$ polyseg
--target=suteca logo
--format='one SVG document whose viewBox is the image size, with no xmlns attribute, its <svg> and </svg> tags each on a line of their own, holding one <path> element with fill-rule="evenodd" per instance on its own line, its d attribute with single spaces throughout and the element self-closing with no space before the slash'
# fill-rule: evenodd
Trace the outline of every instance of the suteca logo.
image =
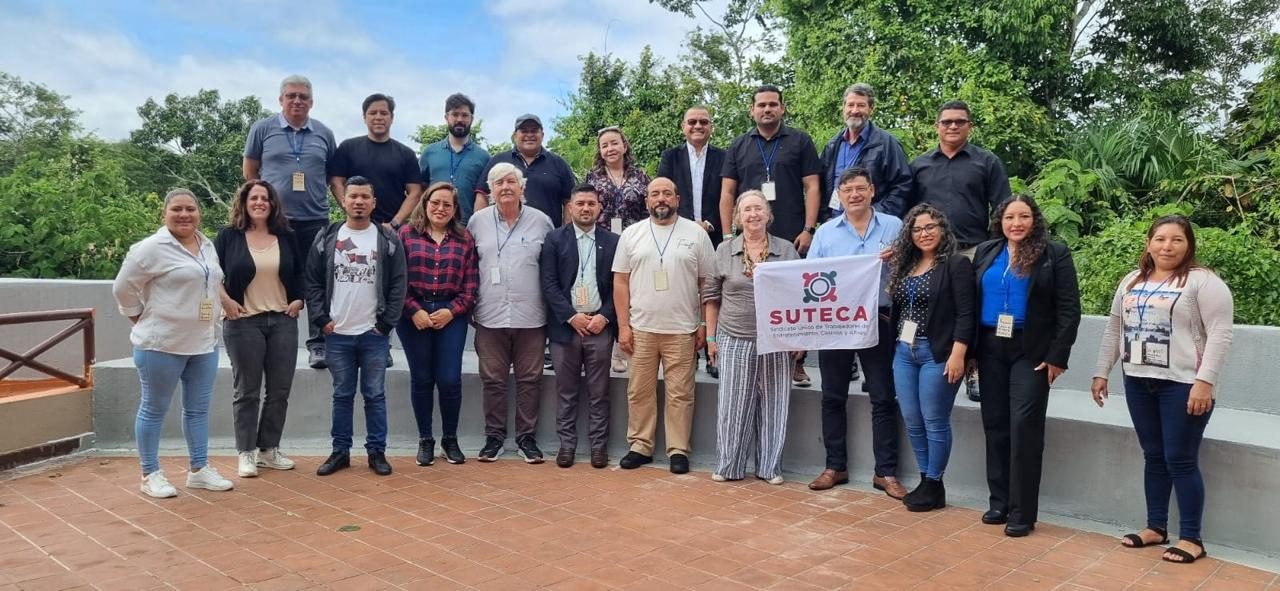
<svg viewBox="0 0 1280 591">
<path fill-rule="evenodd" d="M 803 273 L 804 291 L 803 303 L 837 301 L 836 290 L 836 270 L 832 271 Z"/>
</svg>

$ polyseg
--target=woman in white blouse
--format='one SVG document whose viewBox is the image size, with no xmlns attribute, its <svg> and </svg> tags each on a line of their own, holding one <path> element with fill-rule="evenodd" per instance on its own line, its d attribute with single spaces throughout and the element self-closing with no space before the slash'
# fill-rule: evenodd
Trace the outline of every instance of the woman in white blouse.
<svg viewBox="0 0 1280 591">
<path fill-rule="evenodd" d="M 1178 214 L 1157 219 L 1148 231 L 1145 250 L 1136 269 L 1122 280 L 1115 294 L 1091 389 L 1095 402 L 1101 407 L 1108 394 L 1108 377 L 1117 359 L 1123 360 L 1125 398 L 1145 459 L 1144 484 L 1147 507 L 1146 528 L 1122 538 L 1123 546 L 1136 548 L 1168 542 L 1169 494 L 1176 493 L 1180 519 L 1179 542 L 1165 550 L 1163 560 L 1188 564 L 1206 555 L 1200 532 L 1206 490 L 1198 464 L 1199 445 L 1214 406 L 1215 386 L 1232 338 L 1233 298 L 1224 282 L 1195 259 L 1195 237 L 1188 219 Z"/>
<path fill-rule="evenodd" d="M 131 247 L 114 282 L 113 291 L 121 313 L 132 321 L 131 341 L 141 385 L 141 398 L 135 427 L 143 477 L 141 492 L 156 498 L 174 497 L 177 493 L 159 466 L 158 451 L 163 421 L 179 381 L 182 385 L 183 431 L 188 445 L 190 469 L 186 482 L 187 487 L 221 491 L 233 489 L 233 484 L 207 463 L 208 414 L 218 362 L 217 346 L 221 308 L 217 291 L 223 277 L 213 243 L 199 232 L 200 210 L 194 194 L 189 189 L 173 189 L 164 199 L 164 227 Z"/>
</svg>

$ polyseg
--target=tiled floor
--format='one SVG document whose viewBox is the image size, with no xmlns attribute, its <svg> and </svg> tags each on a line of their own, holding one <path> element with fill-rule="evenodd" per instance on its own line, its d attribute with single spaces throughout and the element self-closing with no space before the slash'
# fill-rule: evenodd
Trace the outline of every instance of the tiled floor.
<svg viewBox="0 0 1280 591">
<path fill-rule="evenodd" d="M 236 480 L 237 490 L 223 493 L 185 490 L 181 460 L 167 457 L 163 465 L 181 492 L 178 498 L 155 500 L 139 495 L 136 460 L 119 457 L 90 457 L 37 474 L 0 483 L 0 589 L 220 589 L 247 586 L 259 589 L 725 589 L 857 589 L 1062 588 L 1257 589 L 1280 588 L 1276 574 L 1209 559 L 1187 566 L 1161 563 L 1159 549 L 1125 550 L 1108 537 L 1041 523 L 1030 538 L 1006 539 L 998 526 L 979 525 L 976 511 L 954 508 L 923 514 L 912 514 L 887 497 L 848 489 L 813 493 L 797 482 L 775 487 L 760 482 L 712 483 L 704 472 L 675 477 L 662 469 L 594 470 L 583 462 L 566 471 L 550 463 L 529 467 L 516 460 L 418 468 L 407 458 L 392 458 L 396 474 L 379 479 L 361 465 L 326 478 L 313 476 L 319 458 L 300 458 L 298 470 Z M 221 457 L 214 463 L 224 475 L 234 475 L 234 458 Z"/>
</svg>

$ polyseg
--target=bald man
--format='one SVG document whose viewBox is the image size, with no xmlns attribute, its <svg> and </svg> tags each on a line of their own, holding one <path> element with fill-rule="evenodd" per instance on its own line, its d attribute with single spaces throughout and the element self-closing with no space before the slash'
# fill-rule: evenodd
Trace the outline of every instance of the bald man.
<svg viewBox="0 0 1280 591">
<path fill-rule="evenodd" d="M 671 472 L 679 475 L 688 472 L 694 397 L 695 352 L 705 346 L 705 325 L 701 316 L 700 293 L 704 279 L 712 272 L 714 252 L 706 230 L 696 222 L 676 215 L 680 198 L 673 180 L 659 176 L 649 184 L 646 201 L 650 219 L 630 225 L 621 235 L 612 267 L 614 274 L 614 298 L 618 321 L 620 347 L 631 356 L 628 390 L 628 442 L 630 450 L 619 463 L 622 469 L 633 469 L 653 461 L 657 421 L 657 377 L 661 366 L 665 384 L 664 429 L 667 455 Z"/>
</svg>

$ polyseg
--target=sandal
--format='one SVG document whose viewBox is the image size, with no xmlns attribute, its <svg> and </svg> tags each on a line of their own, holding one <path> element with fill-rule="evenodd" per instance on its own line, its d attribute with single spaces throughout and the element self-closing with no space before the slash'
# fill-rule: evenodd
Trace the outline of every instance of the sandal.
<svg viewBox="0 0 1280 591">
<path fill-rule="evenodd" d="M 1201 540 L 1196 538 L 1181 538 L 1180 541 L 1185 541 L 1193 543 L 1200 548 L 1200 553 L 1194 556 L 1188 552 L 1175 546 L 1169 547 L 1162 556 L 1162 559 L 1167 562 L 1182 564 L 1190 564 L 1199 559 L 1207 556 L 1207 552 Z M 1171 557 L 1177 557 L 1177 559 L 1171 559 Z"/>
<path fill-rule="evenodd" d="M 1135 549 L 1153 545 L 1160 545 L 1168 543 L 1167 529 L 1148 526 L 1146 529 L 1150 530 L 1162 537 L 1159 541 L 1151 542 L 1144 541 L 1141 536 L 1141 532 L 1128 534 L 1122 537 L 1122 546 Z"/>
</svg>

